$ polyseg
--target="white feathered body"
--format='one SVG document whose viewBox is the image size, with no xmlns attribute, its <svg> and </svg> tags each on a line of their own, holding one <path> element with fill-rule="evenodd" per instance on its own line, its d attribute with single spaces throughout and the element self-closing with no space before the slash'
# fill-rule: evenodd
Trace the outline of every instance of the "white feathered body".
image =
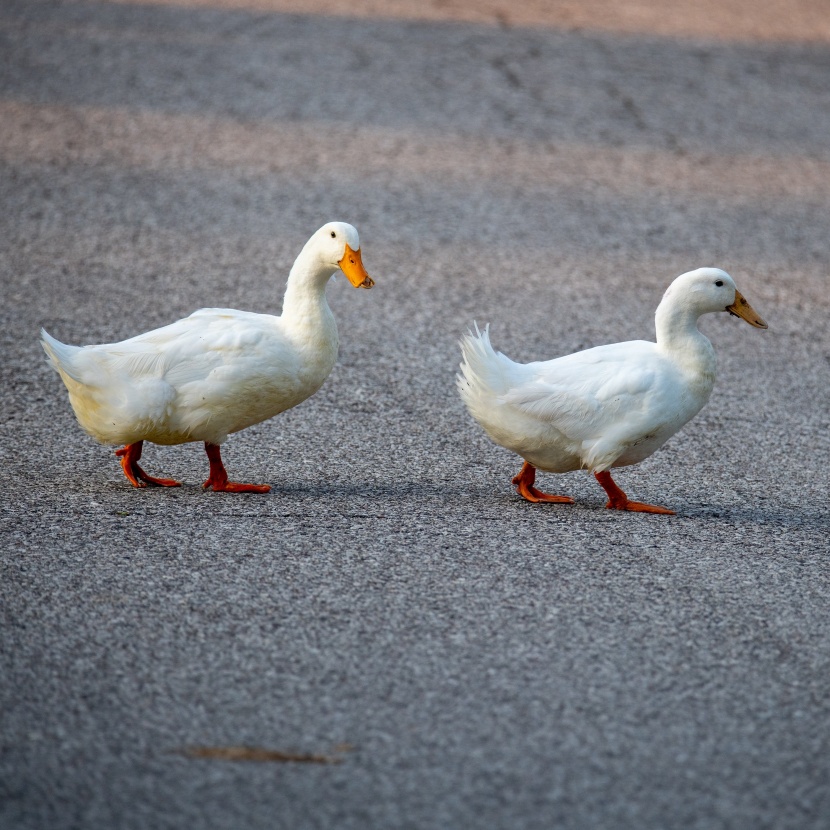
<svg viewBox="0 0 830 830">
<path fill-rule="evenodd" d="M 221 445 L 229 435 L 270 418 L 302 402 L 319 389 L 335 366 L 338 350 L 338 330 L 325 296 L 326 286 L 348 242 L 355 251 L 360 248 L 356 230 L 346 223 L 330 223 L 319 230 L 308 242 L 290 272 L 281 316 L 226 309 L 203 309 L 169 325 L 117 343 L 79 347 L 66 345 L 42 331 L 44 349 L 68 389 L 71 405 L 83 430 L 104 444 L 130 444 L 141 440 L 170 445 L 198 440 Z"/>
<path fill-rule="evenodd" d="M 560 473 L 585 468 L 597 472 L 637 463 L 648 457 L 700 411 L 709 398 L 715 379 L 715 354 L 708 340 L 695 329 L 697 335 L 678 356 L 650 341 L 633 341 L 601 346 L 548 361 L 518 364 L 491 347 L 488 331 L 467 335 L 462 341 L 463 360 L 458 381 L 459 392 L 469 411 L 495 443 L 510 449 L 541 470 Z"/>
<path fill-rule="evenodd" d="M 48 354 L 67 387 L 71 404 L 82 429 L 104 444 L 129 444 L 142 439 L 161 444 L 176 444 L 199 440 L 221 445 L 228 435 L 277 415 L 305 400 L 320 388 L 335 364 L 338 346 L 336 325 L 329 311 L 330 324 L 312 336 L 283 326 L 279 317 L 227 309 L 203 309 L 172 324 L 118 343 L 79 347 L 63 345 L 44 332 Z"/>
</svg>

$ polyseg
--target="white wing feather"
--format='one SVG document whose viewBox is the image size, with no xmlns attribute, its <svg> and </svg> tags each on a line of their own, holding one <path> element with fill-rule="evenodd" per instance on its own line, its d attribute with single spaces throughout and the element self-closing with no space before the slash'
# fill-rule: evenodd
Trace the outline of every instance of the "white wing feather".
<svg viewBox="0 0 830 830">
<path fill-rule="evenodd" d="M 655 344 L 644 341 L 631 342 L 602 346 L 549 361 L 527 364 L 529 380 L 513 387 L 502 396 L 502 400 L 529 415 L 549 422 L 570 439 L 594 438 L 624 413 L 627 420 L 633 417 L 641 407 L 647 407 L 648 397 L 655 389 L 656 371 L 648 364 L 656 358 Z"/>
</svg>

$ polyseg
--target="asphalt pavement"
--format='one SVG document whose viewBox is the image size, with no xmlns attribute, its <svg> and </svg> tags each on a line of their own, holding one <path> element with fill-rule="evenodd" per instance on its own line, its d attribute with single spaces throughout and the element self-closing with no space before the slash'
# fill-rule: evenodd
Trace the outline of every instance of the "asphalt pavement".
<svg viewBox="0 0 830 830">
<path fill-rule="evenodd" d="M 619 19 L 566 14 L 569 4 L 528 3 L 526 17 L 494 2 L 325 4 L 232 0 L 131 3 L 6 0 L 0 7 L 0 493 L 0 826 L 11 830 L 147 828 L 830 828 L 830 328 L 830 33 L 801 25 L 817 2 L 720 3 L 732 16 L 671 25 L 655 3 L 617 3 Z M 321 392 L 295 409 L 230 438 L 222 451 L 231 478 L 272 484 L 268 496 L 204 493 L 207 461 L 200 445 L 144 448 L 147 472 L 185 481 L 181 490 L 132 490 L 111 451 L 82 433 L 37 341 L 41 325 L 65 343 L 110 343 L 214 305 L 278 313 L 288 269 L 311 232 L 334 218 L 357 226 L 373 291 L 355 291 L 343 277 L 328 287 L 341 338 L 341 359 Z M 653 337 L 653 311 L 674 276 L 705 264 L 725 268 L 770 329 L 761 332 L 724 313 L 701 321 L 719 356 L 719 374 L 711 401 L 661 452 L 616 477 L 631 498 L 671 506 L 673 517 L 605 511 L 603 493 L 588 472 L 540 476 L 540 487 L 575 497 L 575 506 L 530 505 L 512 491 L 520 460 L 488 441 L 456 396 L 457 339 L 473 322 L 490 323 L 493 345 L 518 360 L 545 359 L 602 343 Z M 222 756 L 230 746 L 293 754 L 302 760 L 237 760 Z"/>
</svg>

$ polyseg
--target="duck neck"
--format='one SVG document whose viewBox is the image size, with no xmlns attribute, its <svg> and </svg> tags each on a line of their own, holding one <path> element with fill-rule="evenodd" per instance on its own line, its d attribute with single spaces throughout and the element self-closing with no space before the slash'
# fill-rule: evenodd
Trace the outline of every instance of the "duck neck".
<svg viewBox="0 0 830 830">
<path fill-rule="evenodd" d="M 683 370 L 698 377 L 701 381 L 711 386 L 714 382 L 716 359 L 714 349 L 707 337 L 698 330 L 697 323 L 700 315 L 691 309 L 668 302 L 664 299 L 658 307 L 655 315 L 657 344 L 659 349 L 668 356 Z"/>
<path fill-rule="evenodd" d="M 334 329 L 336 337 L 336 329 L 333 315 L 326 300 L 326 286 L 335 269 L 305 255 L 305 250 L 295 262 L 288 277 L 283 303 L 282 319 L 292 329 L 304 332 Z"/>
</svg>

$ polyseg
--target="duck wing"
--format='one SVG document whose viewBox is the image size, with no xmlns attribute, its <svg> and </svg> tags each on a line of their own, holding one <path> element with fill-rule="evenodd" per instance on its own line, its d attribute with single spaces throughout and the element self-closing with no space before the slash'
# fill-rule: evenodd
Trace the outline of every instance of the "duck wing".
<svg viewBox="0 0 830 830">
<path fill-rule="evenodd" d="M 111 383 L 113 378 L 129 379 L 133 382 L 160 378 L 175 387 L 206 378 L 214 369 L 248 354 L 256 353 L 265 335 L 275 336 L 276 331 L 273 325 L 274 317 L 229 309 L 202 309 L 176 322 L 120 342 L 83 347 L 77 354 L 78 368 L 85 367 L 88 374 L 105 374 Z M 87 377 L 86 382 L 94 382 L 92 377 Z"/>
<path fill-rule="evenodd" d="M 671 397 L 677 390 L 654 343 L 643 341 L 631 341 L 587 350 L 554 360 L 527 365 L 532 371 L 527 381 L 510 389 L 501 399 L 524 414 L 546 423 L 582 449 L 580 454 L 586 466 L 596 469 L 612 464 L 624 449 L 660 429 L 672 412 Z"/>
</svg>

